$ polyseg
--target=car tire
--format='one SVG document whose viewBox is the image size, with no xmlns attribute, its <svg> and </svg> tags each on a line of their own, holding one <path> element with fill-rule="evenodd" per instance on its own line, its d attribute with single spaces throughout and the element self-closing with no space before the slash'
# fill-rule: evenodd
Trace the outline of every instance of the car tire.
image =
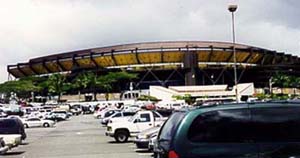
<svg viewBox="0 0 300 158">
<path fill-rule="evenodd" d="M 127 142 L 129 135 L 130 134 L 126 131 L 124 130 L 120 130 L 115 133 L 115 137 L 114 137 L 116 141 L 116 142 L 120 143 L 124 143 Z"/>
<path fill-rule="evenodd" d="M 101 118 L 100 114 L 98 117 L 97 115 L 97 119 L 100 119 Z"/>
<path fill-rule="evenodd" d="M 44 122 L 43 127 L 50 127 L 49 123 L 45 123 Z"/>
<path fill-rule="evenodd" d="M 29 128 L 28 124 L 24 124 L 24 128 Z"/>
</svg>

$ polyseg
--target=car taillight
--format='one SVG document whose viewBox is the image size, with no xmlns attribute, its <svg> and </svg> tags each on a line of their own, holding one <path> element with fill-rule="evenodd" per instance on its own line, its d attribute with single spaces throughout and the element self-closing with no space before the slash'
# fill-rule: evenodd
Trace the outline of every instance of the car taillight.
<svg viewBox="0 0 300 158">
<path fill-rule="evenodd" d="M 170 152 L 169 150 L 168 157 L 169 158 L 179 158 L 178 154 L 173 150 L 171 150 Z"/>
</svg>

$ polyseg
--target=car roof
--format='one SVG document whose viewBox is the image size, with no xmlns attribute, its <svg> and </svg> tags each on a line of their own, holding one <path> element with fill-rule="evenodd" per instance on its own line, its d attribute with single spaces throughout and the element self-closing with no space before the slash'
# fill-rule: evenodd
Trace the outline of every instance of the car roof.
<svg viewBox="0 0 300 158">
<path fill-rule="evenodd" d="M 255 107 L 256 108 L 275 107 L 286 107 L 287 105 L 290 106 L 299 106 L 300 108 L 300 100 L 270 100 L 272 101 L 261 102 L 257 102 L 239 103 L 231 103 L 214 105 L 202 106 L 196 108 L 188 109 L 187 112 L 195 111 L 202 112 L 206 112 L 220 110 L 236 109 L 251 108 Z"/>
</svg>

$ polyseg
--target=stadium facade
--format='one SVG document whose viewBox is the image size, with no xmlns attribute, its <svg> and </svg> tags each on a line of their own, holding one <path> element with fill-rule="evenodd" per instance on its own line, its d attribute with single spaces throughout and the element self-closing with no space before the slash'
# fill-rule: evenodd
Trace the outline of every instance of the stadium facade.
<svg viewBox="0 0 300 158">
<path fill-rule="evenodd" d="M 104 74 L 111 71 L 125 71 L 139 73 L 139 78 L 135 83 L 136 89 L 142 89 L 147 88 L 151 85 L 173 86 L 180 85 L 202 85 L 223 84 L 234 85 L 233 66 L 233 44 L 224 42 L 188 41 L 170 41 L 168 42 L 157 42 L 137 43 L 94 48 L 62 53 L 30 59 L 28 62 L 7 66 L 8 73 L 16 78 L 35 75 L 45 75 L 62 72 L 67 73 L 71 76 L 75 76 L 78 72 L 91 70 L 100 75 Z M 238 79 L 238 83 L 246 83 L 253 82 L 256 87 L 268 87 L 271 76 L 278 72 L 290 75 L 300 76 L 300 61 L 298 56 L 261 48 L 240 44 L 235 44 L 236 52 Z"/>
</svg>

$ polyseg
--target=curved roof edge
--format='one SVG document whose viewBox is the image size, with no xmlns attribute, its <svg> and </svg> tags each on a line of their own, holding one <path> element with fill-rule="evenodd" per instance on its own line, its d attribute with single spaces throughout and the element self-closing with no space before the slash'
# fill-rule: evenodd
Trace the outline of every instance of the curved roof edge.
<svg viewBox="0 0 300 158">
<path fill-rule="evenodd" d="M 70 57 L 74 55 L 74 54 L 79 56 L 83 55 L 87 55 L 91 52 L 98 53 L 102 53 L 114 51 L 134 50 L 138 49 L 139 50 L 156 49 L 165 48 L 187 48 L 185 47 L 194 48 L 208 48 L 212 47 L 217 48 L 226 48 L 231 49 L 233 46 L 233 44 L 229 42 L 209 41 L 158 41 L 154 42 L 147 42 L 135 43 L 121 44 L 108 46 L 91 48 L 83 49 L 74 51 L 58 53 L 35 58 L 29 60 L 29 62 L 40 62 L 45 59 L 50 60 L 53 58 L 59 58 Z M 236 49 L 263 49 L 263 48 L 256 47 L 248 45 L 235 43 L 237 44 L 235 44 Z M 265 50 L 269 51 L 271 50 L 264 49 Z"/>
</svg>

